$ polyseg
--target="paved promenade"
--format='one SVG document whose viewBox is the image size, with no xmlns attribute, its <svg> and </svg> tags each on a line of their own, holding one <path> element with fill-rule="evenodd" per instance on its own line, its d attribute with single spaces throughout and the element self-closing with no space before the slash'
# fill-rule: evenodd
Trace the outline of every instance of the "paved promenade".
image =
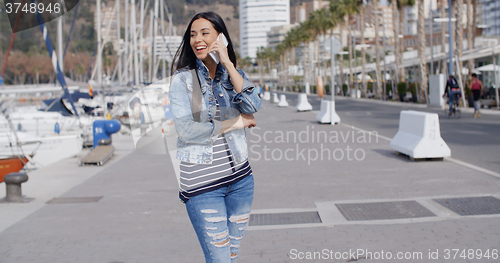
<svg viewBox="0 0 500 263">
<path fill-rule="evenodd" d="M 268 101 L 263 101 L 262 109 L 256 114 L 257 126 L 247 131 L 250 158 L 255 180 L 255 193 L 251 214 L 267 216 L 269 223 L 249 226 L 242 242 L 238 262 L 248 263 L 277 262 L 499 262 L 500 244 L 500 214 L 462 216 L 439 204 L 434 199 L 493 196 L 500 199 L 500 178 L 446 160 L 442 161 L 414 162 L 390 149 L 388 138 L 380 135 L 376 130 L 352 128 L 347 122 L 340 125 L 321 125 L 315 121 L 315 112 L 297 112 L 294 107 L 280 108 Z M 0 263 L 53 263 L 60 262 L 83 263 L 126 263 L 203 262 L 203 255 L 183 204 L 179 201 L 176 181 L 169 157 L 165 155 L 144 154 L 133 150 L 132 137 L 116 135 L 113 139 L 117 152 L 113 159 L 102 167 L 78 167 L 78 158 L 72 158 L 30 173 L 30 179 L 23 188 L 23 194 L 36 200 L 27 204 L 0 204 Z M 353 213 L 364 212 L 365 220 L 348 220 L 339 208 L 344 205 L 376 203 L 373 207 L 351 209 Z M 103 197 L 96 202 L 57 204 L 45 204 L 54 197 Z M 289 224 L 282 220 L 296 220 L 299 213 L 319 215 L 320 221 Z M 391 218 L 390 213 L 406 214 L 406 218 Z M 5 185 L 0 183 L 0 197 L 5 195 Z M 424 209 L 419 210 L 406 206 L 408 202 Z M 426 211 L 431 215 L 416 217 Z M 385 208 L 379 204 L 395 205 Z"/>
</svg>

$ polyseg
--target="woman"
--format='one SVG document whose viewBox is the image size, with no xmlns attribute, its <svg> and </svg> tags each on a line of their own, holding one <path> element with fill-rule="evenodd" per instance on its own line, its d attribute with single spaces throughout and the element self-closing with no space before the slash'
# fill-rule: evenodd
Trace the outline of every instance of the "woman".
<svg viewBox="0 0 500 263">
<path fill-rule="evenodd" d="M 474 73 L 470 76 L 472 76 L 472 78 L 468 85 L 471 89 L 472 97 L 473 95 L 474 115 L 473 113 L 474 118 L 480 118 L 481 116 L 479 109 L 480 108 L 479 101 L 484 89 L 483 84 L 480 80 L 477 79 L 477 75 L 478 74 Z"/>
<path fill-rule="evenodd" d="M 253 128 L 256 124 L 253 114 L 261 107 L 261 101 L 253 85 L 246 77 L 244 71 L 236 69 L 236 57 L 230 37 L 222 18 L 213 12 L 198 13 L 190 21 L 172 65 L 173 77 L 170 90 L 170 106 L 178 136 L 176 157 L 180 160 L 180 199 L 185 203 L 188 214 L 204 253 L 206 262 L 236 262 L 240 244 L 248 222 L 253 196 L 253 180 L 252 171 L 248 160 L 245 127 Z M 195 121 L 196 113 L 192 112 L 191 101 L 197 95 L 193 90 L 201 87 L 202 98 L 199 121 Z M 220 64 L 216 63 L 208 53 L 219 52 Z M 220 34 L 224 34 L 228 43 L 227 48 L 221 40 L 216 40 Z M 189 69 L 196 69 L 197 75 Z"/>
</svg>

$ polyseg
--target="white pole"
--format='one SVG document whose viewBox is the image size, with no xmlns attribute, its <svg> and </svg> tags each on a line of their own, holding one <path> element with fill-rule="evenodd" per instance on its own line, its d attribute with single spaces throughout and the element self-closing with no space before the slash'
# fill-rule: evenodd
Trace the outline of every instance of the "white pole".
<svg viewBox="0 0 500 263">
<path fill-rule="evenodd" d="M 62 72 L 64 73 L 64 65 L 63 60 L 64 62 L 63 53 L 63 17 L 62 15 L 58 17 L 57 30 L 57 49 L 59 64 L 59 66 Z"/>
<path fill-rule="evenodd" d="M 144 52 L 143 48 L 144 44 L 144 11 L 145 5 L 144 0 L 141 0 L 140 22 L 140 42 L 139 40 L 140 46 L 140 68 L 139 66 L 140 74 L 140 82 L 144 82 L 143 78 L 144 72 L 143 68 L 144 58 Z"/>
<path fill-rule="evenodd" d="M 152 67 L 153 49 L 153 42 L 154 44 L 153 37 L 153 12 L 150 12 L 150 20 L 149 35 L 150 39 L 149 56 L 149 60 L 148 58 L 149 65 L 148 70 L 149 78 L 149 82 L 153 83 L 153 72 Z"/>
<path fill-rule="evenodd" d="M 102 51 L 101 47 L 102 43 L 101 34 L 101 0 L 97 0 L 96 10 L 97 14 L 97 20 L 96 24 L 97 34 L 97 40 L 98 44 L 97 45 L 98 50 L 97 51 L 96 62 L 97 66 L 96 67 L 98 76 L 97 77 L 98 87 L 99 85 L 102 89 Z"/>
<path fill-rule="evenodd" d="M 158 33 L 158 24 L 159 6 L 159 2 L 160 1 L 156 0 L 154 2 L 154 20 L 153 43 L 153 54 L 152 52 L 153 60 L 153 65 L 157 65 L 157 57 L 156 55 L 158 47 L 157 46 L 157 38 L 156 40 Z M 157 80 L 157 68 L 155 67 L 152 69 L 154 70 L 153 73 L 152 78 L 153 76 L 153 82 Z"/>
<path fill-rule="evenodd" d="M 161 26 L 161 30 L 163 38 L 162 45 L 162 58 L 163 62 L 162 71 L 162 79 L 166 78 L 166 58 L 167 40 L 165 34 L 164 14 L 164 9 L 162 8 L 160 8 L 160 14 Z M 160 0 L 160 6 L 164 6 L 164 0 Z"/>
<path fill-rule="evenodd" d="M 118 67 L 117 72 L 118 70 L 118 75 L 119 85 L 122 85 L 122 64 L 123 56 L 120 42 L 121 38 L 120 15 L 120 0 L 116 0 L 116 10 L 117 18 L 116 22 L 117 26 L 117 40 L 118 60 Z"/>
<path fill-rule="evenodd" d="M 496 61 L 494 63 L 494 69 L 496 82 L 496 86 L 494 90 L 495 91 L 495 95 L 496 103 L 497 110 L 500 109 L 499 100 L 499 92 L 498 94 L 499 88 L 499 84 L 500 76 L 498 75 L 499 71 L 497 68 L 498 67 Z M 494 58 L 495 60 L 495 55 Z"/>
<path fill-rule="evenodd" d="M 131 0 L 131 14 L 130 12 L 131 17 L 132 31 L 133 49 L 134 59 L 133 57 L 134 63 L 134 79 L 135 87 L 139 85 L 139 64 L 137 48 L 137 40 L 136 31 L 137 27 L 136 22 L 136 15 L 135 0 Z"/>
<path fill-rule="evenodd" d="M 129 3 L 128 0 L 125 0 L 125 26 L 124 47 L 124 67 L 123 69 L 125 78 L 127 83 L 129 82 L 130 78 L 129 63 L 128 64 L 129 58 L 129 25 L 129 18 L 128 16 L 129 12 L 128 7 Z"/>
<path fill-rule="evenodd" d="M 332 109 L 330 111 L 331 125 L 335 125 L 333 113 L 336 111 L 334 111 L 335 103 L 335 77 L 334 79 L 335 73 L 335 56 L 333 46 L 333 36 L 330 42 L 331 65 L 331 88 L 330 86 L 331 94 L 331 105 Z"/>
</svg>

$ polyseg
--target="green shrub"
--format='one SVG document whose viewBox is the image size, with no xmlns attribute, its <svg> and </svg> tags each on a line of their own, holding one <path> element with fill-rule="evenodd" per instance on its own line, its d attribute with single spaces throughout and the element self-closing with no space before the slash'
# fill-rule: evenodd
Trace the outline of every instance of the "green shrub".
<svg viewBox="0 0 500 263">
<path fill-rule="evenodd" d="M 411 94 L 415 95 L 416 93 L 417 95 L 417 84 L 415 82 L 411 82 L 413 83 L 410 83 L 410 90 Z"/>
<path fill-rule="evenodd" d="M 398 94 L 400 94 L 405 95 L 407 92 L 407 86 L 405 82 L 399 82 L 397 85 L 397 90 Z"/>
<path fill-rule="evenodd" d="M 372 82 L 368 82 L 367 85 L 367 89 L 368 91 L 373 93 L 373 91 L 374 83 Z"/>
<path fill-rule="evenodd" d="M 386 83 L 386 91 L 385 89 L 386 93 L 387 95 L 392 89 L 392 85 L 390 83 Z"/>
</svg>

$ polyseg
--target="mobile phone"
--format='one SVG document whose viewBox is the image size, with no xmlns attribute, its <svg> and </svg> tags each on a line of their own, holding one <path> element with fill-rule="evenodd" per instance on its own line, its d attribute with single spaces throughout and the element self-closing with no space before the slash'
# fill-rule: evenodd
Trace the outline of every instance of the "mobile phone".
<svg viewBox="0 0 500 263">
<path fill-rule="evenodd" d="M 215 61 L 218 65 L 220 61 L 220 57 L 217 51 L 212 51 L 214 52 L 210 52 L 209 54 L 214 61 Z M 222 40 L 224 44 L 227 48 L 228 44 L 228 42 L 224 34 L 222 32 L 217 38 L 217 39 L 215 40 L 220 41 L 220 36 L 222 36 Z"/>
</svg>

